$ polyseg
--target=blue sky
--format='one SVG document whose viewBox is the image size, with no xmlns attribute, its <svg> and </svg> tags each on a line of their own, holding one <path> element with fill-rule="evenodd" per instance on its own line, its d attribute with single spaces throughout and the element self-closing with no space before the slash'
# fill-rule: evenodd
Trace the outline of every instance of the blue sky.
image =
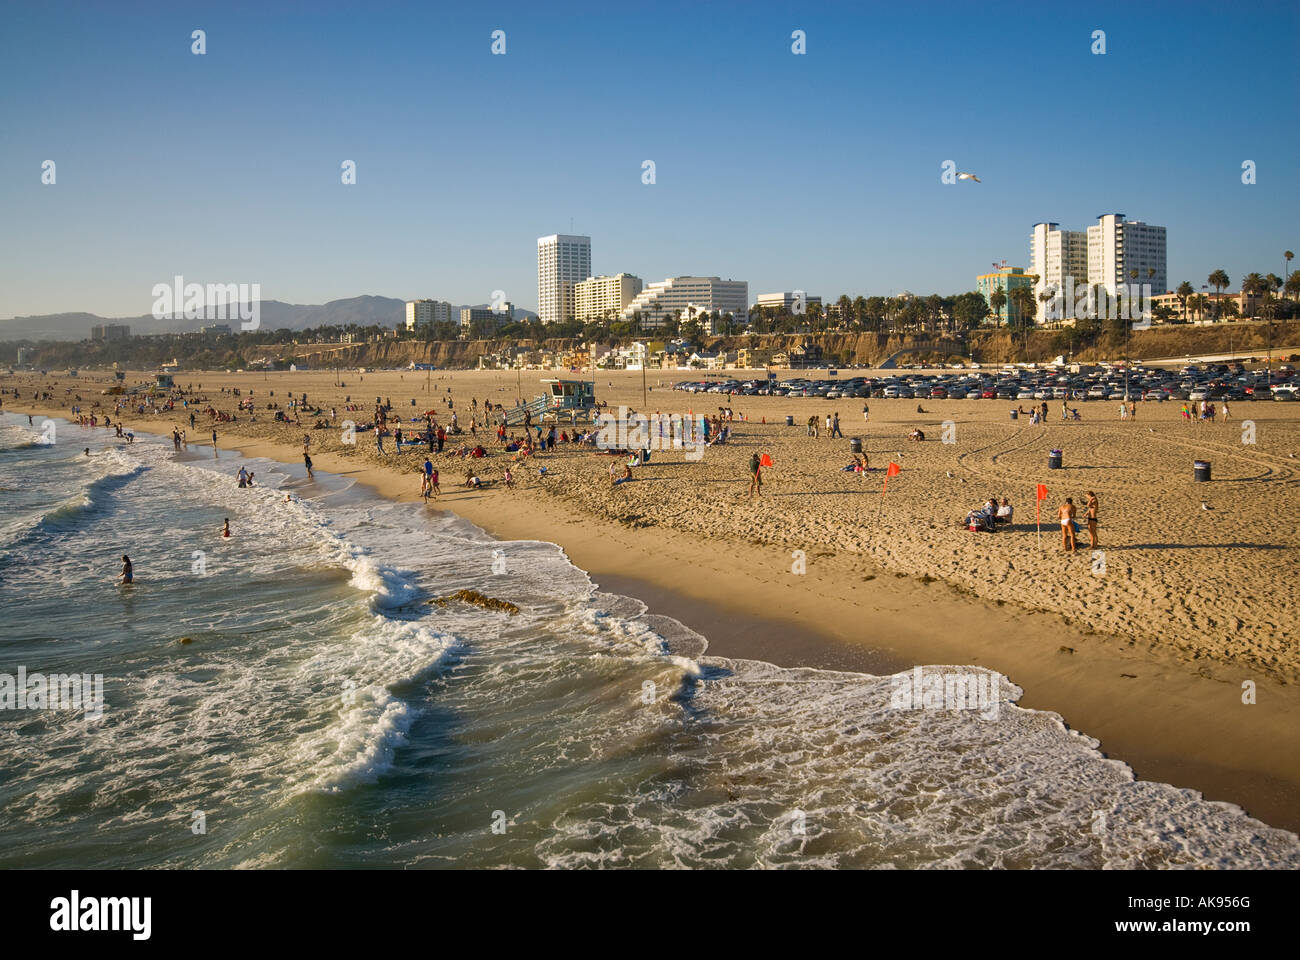
<svg viewBox="0 0 1300 960">
<path fill-rule="evenodd" d="M 536 309 L 535 238 L 558 231 L 590 234 L 596 273 L 633 272 L 648 281 L 690 272 L 749 280 L 751 295 L 796 287 L 821 295 L 962 292 L 996 259 L 1027 267 L 1030 226 L 1043 219 L 1081 230 L 1109 211 L 1169 227 L 1169 280 L 1202 284 L 1210 270 L 1282 272 L 1282 250 L 1300 248 L 1296 50 L 1300 39 L 1300 4 L 1219 4 L 733 3 L 236 3 L 5 4 L 0 64 L 0 317 L 80 309 L 108 316 L 149 313 L 152 286 L 177 274 L 201 283 L 260 282 L 264 298 L 308 304 L 367 293 L 481 303 L 499 288 L 518 306 Z M 949 158 L 983 182 L 942 185 L 941 164 Z M 206 30 L 207 54 L 191 54 L 191 30 Z M 343 160 L 356 161 L 357 185 L 339 183 Z M 506 55 L 490 54 L 494 29 L 506 31 Z M 791 54 L 793 30 L 807 32 L 807 54 Z M 1091 54 L 1093 30 L 1106 30 L 1106 55 Z M 57 163 L 57 184 L 41 184 L 42 161 Z M 1241 184 L 1242 161 L 1257 163 L 1257 184 Z M 645 159 L 656 162 L 656 184 L 640 182 Z"/>
</svg>

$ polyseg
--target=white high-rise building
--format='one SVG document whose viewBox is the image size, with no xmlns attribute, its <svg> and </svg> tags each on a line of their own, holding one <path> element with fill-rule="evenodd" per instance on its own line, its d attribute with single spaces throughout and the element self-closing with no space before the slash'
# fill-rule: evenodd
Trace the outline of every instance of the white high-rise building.
<svg viewBox="0 0 1300 960">
<path fill-rule="evenodd" d="M 1069 278 L 1073 278 L 1073 285 L 1081 287 L 1089 281 L 1087 232 L 1060 230 L 1058 223 L 1044 223 L 1035 224 L 1031 237 L 1030 265 L 1028 273 L 1037 277 L 1034 288 L 1037 303 L 1036 310 L 1037 322 L 1043 322 L 1048 307 L 1036 297 L 1049 287 L 1054 293 L 1069 287 Z"/>
<path fill-rule="evenodd" d="M 1099 215 L 1099 223 L 1087 229 L 1088 283 L 1103 285 L 1111 296 L 1115 295 L 1120 286 L 1149 284 L 1152 294 L 1167 291 L 1167 239 L 1165 227 L 1125 220 L 1124 214 Z"/>
<path fill-rule="evenodd" d="M 590 277 L 576 284 L 574 292 L 575 308 L 574 316 L 581 321 L 598 320 L 607 317 L 612 319 L 621 317 L 625 308 L 642 290 L 644 286 L 642 279 L 629 274 L 621 273 L 615 276 Z"/>
<path fill-rule="evenodd" d="M 1057 317 L 1071 318 L 1080 292 L 1094 285 L 1102 286 L 1110 297 L 1116 297 L 1121 287 L 1148 286 L 1152 296 L 1167 290 L 1167 228 L 1125 219 L 1123 214 L 1099 215 L 1099 222 L 1082 232 L 1060 230 L 1057 223 L 1039 223 L 1034 226 L 1031 240 L 1029 272 L 1037 276 L 1035 296 L 1047 289 L 1060 294 L 1055 308 L 1038 301 L 1037 318 L 1041 323 L 1054 308 Z"/>
<path fill-rule="evenodd" d="M 563 322 L 576 315 L 574 285 L 592 276 L 590 237 L 558 234 L 538 238 L 538 311 L 540 321 L 544 324 Z"/>
<path fill-rule="evenodd" d="M 799 290 L 789 292 L 781 292 L 759 295 L 755 305 L 759 307 L 770 308 L 778 311 L 783 310 L 789 313 L 803 313 L 808 306 L 814 303 L 821 305 L 823 298 L 819 295 L 811 295 Z"/>
<path fill-rule="evenodd" d="M 426 299 L 406 302 L 406 317 L 405 324 L 406 330 L 411 332 L 431 330 L 434 324 L 455 322 L 452 305 L 448 302 Z"/>
<path fill-rule="evenodd" d="M 697 314 L 704 310 L 732 314 L 734 319 L 742 323 L 747 322 L 748 300 L 748 285 L 746 281 L 723 280 L 717 277 L 682 276 L 652 283 L 624 308 L 623 319 L 631 320 L 638 316 L 642 325 L 647 328 L 661 326 L 667 317 L 676 313 L 684 321 L 690 319 L 692 310 Z"/>
</svg>

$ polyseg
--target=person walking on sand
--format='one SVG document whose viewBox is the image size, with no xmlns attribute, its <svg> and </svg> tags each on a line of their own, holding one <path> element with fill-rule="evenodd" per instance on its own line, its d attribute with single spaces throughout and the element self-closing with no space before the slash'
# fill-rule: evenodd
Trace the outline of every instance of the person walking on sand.
<svg viewBox="0 0 1300 960">
<path fill-rule="evenodd" d="M 1221 405 L 1221 409 L 1224 421 L 1227 422 L 1230 418 L 1230 412 L 1227 400 L 1225 399 Z"/>
<path fill-rule="evenodd" d="M 863 415 L 864 423 L 869 422 L 869 405 L 865 402 L 862 411 Z"/>
<path fill-rule="evenodd" d="M 761 488 L 762 484 L 761 473 L 761 460 L 759 455 L 756 451 L 751 457 L 749 464 L 749 468 L 751 475 L 751 481 L 749 489 L 749 497 L 752 498 L 756 493 L 761 499 Z"/>
<path fill-rule="evenodd" d="M 1087 491 L 1086 511 L 1086 521 L 1090 542 L 1090 549 L 1096 549 L 1098 545 L 1097 527 L 1098 523 L 1098 500 L 1096 494 L 1092 491 Z"/>
<path fill-rule="evenodd" d="M 1074 530 L 1075 507 L 1071 498 L 1066 498 L 1066 502 L 1058 508 L 1058 515 L 1061 525 L 1063 550 L 1073 553 L 1077 551 L 1077 543 Z"/>
<path fill-rule="evenodd" d="M 832 419 L 831 438 L 843 438 L 840 426 L 840 421 L 838 412 L 835 412 Z"/>
</svg>

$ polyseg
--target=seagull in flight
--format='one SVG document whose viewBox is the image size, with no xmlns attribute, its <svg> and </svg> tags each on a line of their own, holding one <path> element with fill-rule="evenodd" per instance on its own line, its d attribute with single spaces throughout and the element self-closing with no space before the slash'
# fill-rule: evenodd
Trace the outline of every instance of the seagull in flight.
<svg viewBox="0 0 1300 960">
<path fill-rule="evenodd" d="M 958 172 L 956 177 L 960 180 L 972 180 L 976 182 L 982 182 L 979 177 L 973 174 L 965 172 Z"/>
</svg>

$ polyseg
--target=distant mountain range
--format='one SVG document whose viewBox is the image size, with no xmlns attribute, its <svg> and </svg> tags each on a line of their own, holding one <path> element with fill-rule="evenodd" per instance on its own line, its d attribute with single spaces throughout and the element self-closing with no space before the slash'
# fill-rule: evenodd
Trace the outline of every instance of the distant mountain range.
<svg viewBox="0 0 1300 960">
<path fill-rule="evenodd" d="M 263 330 L 291 329 L 296 330 L 326 326 L 344 326 L 353 323 L 363 326 L 377 325 L 394 327 L 405 322 L 405 301 L 383 296 L 366 295 L 315 305 L 290 304 L 278 301 L 260 301 L 260 323 Z M 108 318 L 84 311 L 46 315 L 17 317 L 0 321 L 0 341 L 29 340 L 80 340 L 89 338 L 92 325 L 108 323 L 127 324 L 132 335 L 193 332 L 206 325 L 227 321 L 173 319 L 169 318 L 157 319 L 151 316 Z M 513 314 L 515 321 L 525 321 L 538 315 L 516 307 Z M 238 329 L 238 319 L 230 323 L 233 329 Z M 487 308 L 489 304 L 465 305 Z"/>
</svg>

